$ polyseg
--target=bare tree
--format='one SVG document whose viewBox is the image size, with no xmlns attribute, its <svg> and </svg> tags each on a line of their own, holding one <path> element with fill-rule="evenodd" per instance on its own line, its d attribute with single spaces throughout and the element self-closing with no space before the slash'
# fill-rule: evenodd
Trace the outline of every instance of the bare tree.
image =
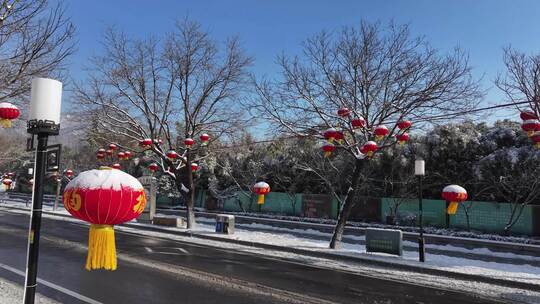
<svg viewBox="0 0 540 304">
<path fill-rule="evenodd" d="M 373 137 L 374 127 L 390 123 L 388 136 L 378 143 L 379 151 L 397 143 L 394 135 L 399 132 L 395 123 L 405 118 L 415 120 L 457 109 L 469 109 L 476 106 L 475 102 L 480 95 L 477 83 L 472 78 L 467 56 L 459 48 L 447 55 L 442 55 L 428 44 L 425 39 L 412 37 L 408 27 L 391 24 L 387 27 L 363 22 L 357 27 L 346 27 L 337 33 L 322 32 L 306 40 L 303 45 L 303 55 L 298 57 L 279 56 L 277 60 L 282 77 L 272 81 L 267 79 L 256 81 L 258 114 L 272 122 L 278 131 L 302 137 L 322 138 L 321 134 L 325 129 L 339 126 L 343 131 L 345 139 L 336 149 L 344 151 L 353 160 L 353 169 L 346 187 L 345 197 L 330 245 L 331 248 L 337 248 L 340 244 L 347 219 L 354 205 L 356 192 L 359 188 L 362 173 L 369 158 L 359 151 L 362 145 Z M 365 118 L 364 128 L 354 130 L 349 119 L 337 115 L 336 110 L 347 107 L 351 113 L 350 118 Z"/>
<path fill-rule="evenodd" d="M 90 114 L 99 117 L 95 126 L 103 136 L 112 135 L 120 142 L 126 142 L 134 146 L 143 139 L 150 139 L 151 143 L 146 152 L 158 161 L 162 170 L 172 178 L 186 202 L 187 212 L 187 227 L 192 228 L 195 223 L 194 213 L 195 189 L 194 176 L 191 169 L 192 164 L 202 162 L 211 152 L 209 146 L 198 143 L 190 147 L 183 142 L 188 138 L 198 140 L 200 135 L 206 133 L 210 135 L 210 144 L 238 130 L 242 124 L 244 115 L 236 102 L 248 82 L 247 69 L 253 60 L 242 52 L 238 38 L 230 38 L 222 45 L 211 39 L 198 23 L 185 19 L 176 23 L 175 29 L 160 42 L 154 38 L 143 40 L 131 39 L 122 33 L 112 29 L 105 33 L 104 53 L 91 61 L 92 70 L 86 83 L 77 85 L 76 96 Z M 166 156 L 168 149 L 177 151 L 179 158 L 171 160 Z"/>
<path fill-rule="evenodd" d="M 540 114 L 540 54 L 535 54 L 529 55 L 509 47 L 505 47 L 503 59 L 506 69 L 506 73 L 498 76 L 495 82 L 496 86 L 505 93 L 506 96 L 513 102 L 528 102 L 527 106 L 518 106 L 519 110 L 534 111 L 538 117 Z"/>
<path fill-rule="evenodd" d="M 75 29 L 69 18 L 65 16 L 65 10 L 62 4 L 58 3 L 51 7 L 48 0 L 14 0 L 10 1 L 3 1 L 0 5 L 0 73 L 1 77 L 0 84 L 0 101 L 9 101 L 25 99 L 30 91 L 31 78 L 38 76 L 60 77 L 66 63 L 66 59 L 73 53 L 75 49 L 73 40 Z"/>
</svg>

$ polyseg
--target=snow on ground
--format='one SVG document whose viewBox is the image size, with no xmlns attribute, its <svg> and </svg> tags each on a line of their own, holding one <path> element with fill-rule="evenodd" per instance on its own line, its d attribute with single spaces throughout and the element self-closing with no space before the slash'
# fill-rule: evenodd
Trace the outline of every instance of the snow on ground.
<svg viewBox="0 0 540 304">
<path fill-rule="evenodd" d="M 18 285 L 4 279 L 0 277 L 0 304 L 6 304 L 21 303 L 23 298 L 23 286 Z M 60 303 L 53 300 L 43 296 L 38 293 L 36 296 L 35 302 L 41 304 L 53 304 Z M 0 270 L 1 272 L 6 270 Z"/>
<path fill-rule="evenodd" d="M 218 247 L 224 250 L 232 250 L 237 253 L 242 252 L 259 255 L 271 259 L 276 258 L 294 263 L 308 264 L 313 267 L 330 268 L 376 277 L 431 286 L 436 287 L 509 300 L 513 303 L 540 303 L 540 293 L 529 290 L 520 289 L 444 276 L 428 274 L 418 271 L 397 270 L 393 267 L 359 263 L 352 261 L 336 260 L 310 256 L 277 250 L 266 249 L 187 236 L 170 234 L 165 231 L 189 231 L 181 228 L 161 227 L 163 232 L 150 231 L 137 228 L 146 226 L 157 227 L 149 224 L 130 222 L 131 226 L 116 226 L 115 230 L 138 234 L 143 236 L 164 238 L 208 246 Z M 540 285 L 540 272 L 537 267 L 501 264 L 440 256 L 428 254 L 426 265 L 415 261 L 416 255 L 406 253 L 404 259 L 382 254 L 366 254 L 360 245 L 345 243 L 343 250 L 329 250 L 326 242 L 301 238 L 291 235 L 263 232 L 245 231 L 239 228 L 234 235 L 219 235 L 214 232 L 214 227 L 211 222 L 200 222 L 195 229 L 190 231 L 193 235 L 200 234 L 274 244 L 282 246 L 294 246 L 299 248 L 315 250 L 406 264 L 422 267 L 429 267 L 439 269 L 477 274 L 527 282 Z M 45 217 L 77 223 L 84 223 L 79 220 L 58 215 L 44 214 Z M 29 213 L 22 210 L 10 210 L 17 213 Z M 116 245 L 121 251 L 121 244 Z"/>
</svg>

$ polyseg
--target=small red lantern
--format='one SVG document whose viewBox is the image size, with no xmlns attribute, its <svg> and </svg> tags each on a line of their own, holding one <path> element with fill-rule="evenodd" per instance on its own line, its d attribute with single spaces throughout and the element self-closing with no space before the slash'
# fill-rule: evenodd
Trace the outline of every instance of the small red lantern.
<svg viewBox="0 0 540 304">
<path fill-rule="evenodd" d="M 538 117 L 534 112 L 530 111 L 524 111 L 520 113 L 520 118 L 523 120 L 538 120 Z"/>
<path fill-rule="evenodd" d="M 152 139 L 148 138 L 144 138 L 146 139 L 143 139 L 139 141 L 139 145 L 144 148 L 146 148 L 151 147 L 152 143 Z"/>
<path fill-rule="evenodd" d="M 398 141 L 398 142 L 400 145 L 404 145 L 409 139 L 409 135 L 408 133 L 404 133 L 402 134 L 398 134 L 396 137 Z"/>
<path fill-rule="evenodd" d="M 113 150 L 109 150 L 111 149 L 107 150 L 106 149 L 106 154 L 110 156 L 114 155 L 113 154 Z"/>
<path fill-rule="evenodd" d="M 132 155 L 132 152 L 130 151 L 125 151 L 124 154 L 126 159 L 130 159 Z"/>
<path fill-rule="evenodd" d="M 334 134 L 335 138 L 334 138 L 339 144 L 343 143 L 344 139 L 344 133 L 340 130 L 336 130 L 335 135 Z"/>
<path fill-rule="evenodd" d="M 327 157 L 329 157 L 336 149 L 336 148 L 333 144 L 329 143 L 325 144 L 320 148 L 324 151 L 324 156 Z"/>
<path fill-rule="evenodd" d="M 208 134 L 204 133 L 200 136 L 201 143 L 202 142 L 204 145 L 207 141 L 208 143 L 209 138 L 210 138 Z"/>
<path fill-rule="evenodd" d="M 142 185 L 136 178 L 120 170 L 112 170 L 104 166 L 100 170 L 93 170 L 82 172 L 67 185 L 63 195 L 63 200 L 65 208 L 72 216 L 91 223 L 90 227 L 86 268 L 88 270 L 98 269 L 115 270 L 117 265 L 115 240 L 113 226 L 129 221 L 139 216 L 146 207 L 146 196 Z"/>
<path fill-rule="evenodd" d="M 522 122 L 521 128 L 527 133 L 529 137 L 533 135 L 535 131 L 540 131 L 540 122 L 537 120 L 531 119 L 533 120 L 526 120 Z"/>
<path fill-rule="evenodd" d="M 65 175 L 69 178 L 71 178 L 73 175 L 74 174 L 73 170 L 69 169 L 68 168 L 65 172 Z"/>
<path fill-rule="evenodd" d="M 194 140 L 191 138 L 186 138 L 184 141 L 184 143 L 188 149 L 191 148 L 194 143 Z"/>
<path fill-rule="evenodd" d="M 257 193 L 258 197 L 257 204 L 261 205 L 264 204 L 265 195 L 269 193 L 270 191 L 270 186 L 266 183 L 261 181 L 261 182 L 256 183 L 252 188 L 252 190 L 256 195 Z"/>
<path fill-rule="evenodd" d="M 12 183 L 13 182 L 12 180 L 8 178 L 4 178 L 2 181 L 3 185 L 5 185 L 8 189 L 9 187 Z"/>
<path fill-rule="evenodd" d="M 405 130 L 409 129 L 412 125 L 412 122 L 408 120 L 404 120 L 399 122 L 398 121 L 397 125 L 400 130 Z"/>
<path fill-rule="evenodd" d="M 17 106 L 7 102 L 0 102 L 0 126 L 4 127 L 5 128 L 10 128 L 12 124 L 11 120 L 17 119 L 20 115 L 20 111 Z"/>
<path fill-rule="evenodd" d="M 120 160 L 124 160 L 126 157 L 125 152 L 118 152 L 117 155 Z"/>
<path fill-rule="evenodd" d="M 158 169 L 158 164 L 156 163 L 150 163 L 152 164 L 148 165 L 148 169 L 153 172 L 156 172 Z"/>
<path fill-rule="evenodd" d="M 115 169 L 120 170 L 121 169 L 121 165 L 118 163 L 116 163 L 111 166 L 114 170 Z"/>
<path fill-rule="evenodd" d="M 359 129 L 364 127 L 366 122 L 365 123 L 365 119 L 361 117 L 353 119 L 352 118 L 351 123 L 352 127 L 354 130 Z"/>
<path fill-rule="evenodd" d="M 113 143 L 110 143 L 112 144 L 108 144 L 110 145 L 108 146 L 110 150 L 116 150 L 117 149 L 117 145 Z"/>
<path fill-rule="evenodd" d="M 540 148 L 540 132 L 536 132 L 530 137 L 533 142 L 537 148 Z"/>
<path fill-rule="evenodd" d="M 349 116 L 351 112 L 350 111 L 348 108 L 344 107 L 342 108 L 340 108 L 337 112 L 337 114 L 341 117 L 345 117 Z"/>
<path fill-rule="evenodd" d="M 375 137 L 377 141 L 382 140 L 387 134 L 388 136 L 389 131 L 387 127 L 383 125 L 381 125 L 376 127 L 375 127 L 374 131 Z"/>
<path fill-rule="evenodd" d="M 361 153 L 367 155 L 367 157 L 372 157 L 377 150 L 378 148 L 377 143 L 373 141 L 369 141 L 365 143 L 360 150 Z"/>
<path fill-rule="evenodd" d="M 198 170 L 199 166 L 197 163 L 193 163 L 192 162 L 191 167 L 192 172 L 196 172 Z"/>
<path fill-rule="evenodd" d="M 458 203 L 465 201 L 468 197 L 467 192 L 463 187 L 456 185 L 449 185 L 444 188 L 442 194 L 442 198 L 449 202 L 447 209 L 448 214 L 452 215 L 456 213 L 458 208 Z"/>
<path fill-rule="evenodd" d="M 15 176 L 15 173 L 11 172 L 9 172 L 8 171 L 7 176 L 11 178 Z"/>
<path fill-rule="evenodd" d="M 97 153 L 105 154 L 106 152 L 107 151 L 103 148 L 99 148 L 101 149 L 98 149 Z"/>
<path fill-rule="evenodd" d="M 173 150 L 169 150 L 171 151 L 168 151 L 166 155 L 168 159 L 170 159 L 172 161 L 178 158 L 178 153 Z"/>
<path fill-rule="evenodd" d="M 323 134 L 324 138 L 329 142 L 331 143 L 335 139 L 337 130 L 334 128 L 328 128 Z"/>
<path fill-rule="evenodd" d="M 103 153 L 97 152 L 96 154 L 96 158 L 98 159 L 102 159 L 105 158 L 105 153 Z"/>
</svg>

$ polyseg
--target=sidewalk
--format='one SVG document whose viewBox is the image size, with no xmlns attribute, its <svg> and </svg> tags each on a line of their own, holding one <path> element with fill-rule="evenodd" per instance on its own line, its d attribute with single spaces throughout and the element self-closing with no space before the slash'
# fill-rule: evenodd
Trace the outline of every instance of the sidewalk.
<svg viewBox="0 0 540 304">
<path fill-rule="evenodd" d="M 11 282 L 0 277 L 0 304 L 8 304 L 21 303 L 23 299 L 23 286 L 18 285 Z M 36 296 L 35 302 L 41 304 L 57 304 L 60 303 L 53 300 L 43 296 L 39 292 Z"/>
</svg>

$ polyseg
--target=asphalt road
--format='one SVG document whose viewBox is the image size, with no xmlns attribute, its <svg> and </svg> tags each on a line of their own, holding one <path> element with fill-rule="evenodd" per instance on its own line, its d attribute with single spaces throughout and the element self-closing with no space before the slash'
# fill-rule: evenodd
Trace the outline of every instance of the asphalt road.
<svg viewBox="0 0 540 304">
<path fill-rule="evenodd" d="M 318 268 L 282 260 L 189 243 L 142 236 L 116 231 L 117 249 L 120 257 L 117 270 L 113 272 L 84 270 L 85 253 L 81 247 L 87 243 L 88 226 L 44 218 L 42 226 L 42 237 L 40 245 L 39 276 L 43 283 L 38 285 L 38 292 L 64 303 L 209 303 L 388 303 L 497 303 L 495 299 L 482 299 L 466 294 L 402 282 L 382 279 L 329 269 Z M 24 278 L 15 272 L 24 270 L 26 251 L 28 216 L 0 211 L 0 276 L 23 285 Z"/>
</svg>

